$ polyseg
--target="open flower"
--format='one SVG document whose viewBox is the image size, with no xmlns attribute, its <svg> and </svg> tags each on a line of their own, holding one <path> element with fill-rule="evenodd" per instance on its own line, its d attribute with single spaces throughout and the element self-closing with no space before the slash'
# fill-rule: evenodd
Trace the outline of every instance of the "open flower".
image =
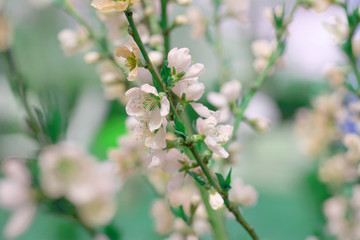
<svg viewBox="0 0 360 240">
<path fill-rule="evenodd" d="M 112 10 L 121 11 L 125 11 L 129 6 L 130 5 L 139 0 L 93 0 L 91 4 L 91 6 L 92 6 L 101 11 L 107 11 Z"/>
<path fill-rule="evenodd" d="M 189 48 L 183 48 L 179 49 L 174 47 L 168 54 L 168 66 L 171 68 L 172 74 L 176 80 L 176 83 L 172 90 L 179 98 L 182 98 L 185 93 L 185 100 L 190 101 L 190 100 L 195 101 L 199 100 L 204 92 L 205 87 L 204 84 L 197 81 L 199 76 L 204 72 L 204 65 L 199 63 L 191 65 L 192 60 L 189 54 Z"/>
<path fill-rule="evenodd" d="M 164 149 L 166 146 L 166 129 L 167 121 L 165 117 L 162 117 L 162 123 L 160 127 L 156 131 L 152 132 L 149 129 L 149 125 L 148 120 L 137 119 L 137 124 L 131 132 L 132 137 L 136 139 L 137 140 L 141 140 L 145 139 L 145 146 L 151 149 L 156 150 Z"/>
<path fill-rule="evenodd" d="M 125 66 L 129 68 L 128 81 L 132 81 L 136 80 L 138 74 L 139 66 L 139 61 L 140 51 L 138 47 L 134 41 L 130 41 L 130 46 L 120 46 L 116 49 L 114 53 L 117 57 L 121 57 L 126 59 L 126 61 Z"/>
<path fill-rule="evenodd" d="M 165 118 L 164 117 L 169 114 L 170 106 L 168 99 L 164 96 L 160 96 L 154 86 L 150 86 L 149 84 L 145 84 L 140 87 L 131 88 L 125 93 L 130 99 L 126 106 L 126 110 L 127 114 L 136 118 L 140 119 L 148 126 L 150 131 L 153 132 L 158 129 L 159 129 Z"/>
<path fill-rule="evenodd" d="M 200 118 L 197 119 L 196 126 L 197 132 L 206 136 L 206 137 L 204 141 L 206 144 L 214 153 L 223 158 L 228 158 L 229 154 L 221 145 L 226 143 L 226 142 L 230 140 L 231 136 L 232 136 L 233 126 L 229 125 L 217 125 L 218 123 L 217 119 L 213 116 L 210 116 L 210 117 L 206 119 Z"/>
</svg>

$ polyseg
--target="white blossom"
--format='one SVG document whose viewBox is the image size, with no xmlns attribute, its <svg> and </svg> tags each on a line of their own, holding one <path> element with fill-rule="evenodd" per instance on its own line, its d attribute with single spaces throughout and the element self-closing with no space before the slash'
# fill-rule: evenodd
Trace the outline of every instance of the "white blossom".
<svg viewBox="0 0 360 240">
<path fill-rule="evenodd" d="M 164 96 L 159 96 L 159 95 L 156 89 L 148 84 L 145 84 L 140 87 L 135 87 L 130 89 L 125 93 L 130 99 L 126 107 L 126 111 L 128 115 L 143 120 L 145 125 L 148 125 L 150 131 L 153 132 L 158 129 L 159 129 L 166 119 L 164 117 L 169 114 L 170 106 L 168 99 Z"/>
<path fill-rule="evenodd" d="M 229 125 L 218 125 L 217 126 L 218 122 L 215 117 L 212 116 L 206 119 L 200 118 L 197 119 L 196 126 L 197 132 L 206 136 L 204 141 L 206 144 L 214 153 L 223 158 L 227 158 L 230 154 L 220 145 L 224 144 L 230 140 L 232 136 L 233 126 Z"/>
<path fill-rule="evenodd" d="M 209 203 L 211 207 L 215 210 L 217 210 L 221 209 L 224 205 L 224 201 L 220 194 L 214 190 L 210 192 L 209 197 Z"/>
</svg>

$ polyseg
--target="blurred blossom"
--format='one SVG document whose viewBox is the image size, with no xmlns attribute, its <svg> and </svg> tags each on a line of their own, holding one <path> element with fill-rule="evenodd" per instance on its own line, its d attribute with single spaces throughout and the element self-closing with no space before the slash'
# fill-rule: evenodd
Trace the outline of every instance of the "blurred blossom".
<svg viewBox="0 0 360 240">
<path fill-rule="evenodd" d="M 206 20 L 201 11 L 198 7 L 192 6 L 193 7 L 189 7 L 187 11 L 188 18 L 192 26 L 191 31 L 190 33 L 192 37 L 196 39 L 200 39 L 204 37 L 205 36 L 206 28 Z"/>
<path fill-rule="evenodd" d="M 250 0 L 225 0 L 224 2 L 228 15 L 235 18 L 241 22 L 242 23 L 248 23 L 248 13 L 250 9 Z"/>
<path fill-rule="evenodd" d="M 151 211 L 153 217 L 155 221 L 155 229 L 158 233 L 162 234 L 166 234 L 168 233 L 172 230 L 173 226 L 173 215 L 168 204 L 168 201 L 165 199 L 158 199 L 152 204 Z"/>
<path fill-rule="evenodd" d="M 15 238 L 24 233 L 30 225 L 36 213 L 36 207 L 34 191 L 31 187 L 31 176 L 25 164 L 21 160 L 14 158 L 5 160 L 2 164 L 2 169 L 4 176 L 0 181 L 0 206 L 7 210 L 11 211 L 12 213 L 3 230 L 3 236 L 6 238 Z"/>
<path fill-rule="evenodd" d="M 4 15 L 0 13 L 0 52 L 5 51 L 9 49 L 12 41 L 12 31 L 9 23 L 7 19 Z"/>
<path fill-rule="evenodd" d="M 112 162 L 98 162 L 75 145 L 66 142 L 46 147 L 40 154 L 39 159 L 39 163 L 41 172 L 40 179 L 41 186 L 48 197 L 57 199 L 64 196 L 76 206 L 80 217 L 85 224 L 89 226 L 95 226 L 104 224 L 111 220 L 115 213 L 116 208 L 115 201 L 115 195 L 120 187 L 120 183 L 116 174 L 115 168 Z"/>
<path fill-rule="evenodd" d="M 337 65 L 331 64 L 329 64 L 325 66 L 324 70 L 325 76 L 329 81 L 330 86 L 334 88 L 340 87 L 344 85 L 346 72 L 344 68 Z"/>
<path fill-rule="evenodd" d="M 242 206 L 248 207 L 252 206 L 256 204 L 258 198 L 258 194 L 255 189 L 251 186 L 249 185 L 245 185 L 242 179 L 238 178 L 233 181 L 232 182 L 232 187 L 229 192 L 229 199 L 233 202 L 241 205 Z"/>
<path fill-rule="evenodd" d="M 126 0 L 122 1 L 104 0 L 92 0 L 91 5 L 92 6 L 101 11 L 107 11 L 112 10 L 121 11 L 125 11 L 128 7 L 130 5 L 138 1 L 139 0 Z"/>
<path fill-rule="evenodd" d="M 84 59 L 85 63 L 90 64 L 94 64 L 98 62 L 101 58 L 101 56 L 98 52 L 94 51 L 90 52 L 89 52 L 85 54 Z"/>
<path fill-rule="evenodd" d="M 266 67 L 268 63 L 268 61 L 272 53 L 275 49 L 276 45 L 275 46 L 275 42 L 271 42 L 267 40 L 263 39 L 261 39 L 253 42 L 251 46 L 252 51 L 255 57 L 253 64 L 255 71 L 259 72 L 263 71 Z"/>
<path fill-rule="evenodd" d="M 185 15 L 177 15 L 174 22 L 177 26 L 181 26 L 186 25 L 189 23 L 189 20 L 187 16 Z"/>
<path fill-rule="evenodd" d="M 320 13 L 324 12 L 333 4 L 333 0 L 307 0 L 312 8 L 312 9 L 318 13 Z"/>
<path fill-rule="evenodd" d="M 64 29 L 59 32 L 58 37 L 59 42 L 60 40 L 61 47 L 67 56 L 70 56 L 75 54 L 76 53 L 89 47 L 90 42 L 89 37 L 89 35 L 86 29 L 82 28 L 78 28 L 76 31 L 69 29 Z"/>
<path fill-rule="evenodd" d="M 343 42 L 348 35 L 349 33 L 349 28 L 347 23 L 338 16 L 332 16 L 329 20 L 328 22 L 324 23 L 324 25 L 325 29 L 331 33 L 335 42 L 335 43 L 339 43 Z"/>
</svg>

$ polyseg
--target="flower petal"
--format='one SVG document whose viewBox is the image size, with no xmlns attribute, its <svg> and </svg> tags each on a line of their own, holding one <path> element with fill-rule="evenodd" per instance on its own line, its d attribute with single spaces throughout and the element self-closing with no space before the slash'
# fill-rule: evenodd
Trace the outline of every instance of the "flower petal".
<svg viewBox="0 0 360 240">
<path fill-rule="evenodd" d="M 155 130 L 160 128 L 162 122 L 162 118 L 160 114 L 160 109 L 157 107 L 156 106 L 152 112 L 151 110 L 149 124 L 149 128 L 151 132 L 154 132 Z"/>
</svg>

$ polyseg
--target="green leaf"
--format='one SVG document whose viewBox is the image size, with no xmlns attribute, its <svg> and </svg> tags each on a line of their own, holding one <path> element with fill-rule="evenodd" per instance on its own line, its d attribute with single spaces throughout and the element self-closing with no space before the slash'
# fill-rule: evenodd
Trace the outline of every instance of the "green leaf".
<svg viewBox="0 0 360 240">
<path fill-rule="evenodd" d="M 218 180 L 219 184 L 223 191 L 227 192 L 227 191 L 231 189 L 230 183 L 229 185 L 227 182 L 227 180 L 225 180 L 223 176 L 219 173 L 215 173 Z M 229 178 L 230 180 L 229 174 L 227 178 L 228 179 Z"/>
<path fill-rule="evenodd" d="M 193 177 L 195 181 L 196 181 L 202 186 L 206 185 L 206 182 L 203 177 L 200 176 L 195 173 L 190 171 L 186 171 L 186 173 L 190 175 L 192 177 Z"/>
<path fill-rule="evenodd" d="M 231 168 L 226 178 L 226 184 L 230 185 L 231 183 L 231 178 L 232 168 Z"/>
<path fill-rule="evenodd" d="M 185 213 L 182 205 L 176 208 L 172 206 L 169 204 L 171 210 L 173 214 L 177 217 L 182 218 L 187 224 L 188 222 L 188 218 Z"/>
<path fill-rule="evenodd" d="M 180 137 L 184 139 L 186 138 L 186 136 L 185 127 L 183 123 L 178 120 L 176 116 L 174 116 L 174 124 L 175 134 Z"/>
</svg>

